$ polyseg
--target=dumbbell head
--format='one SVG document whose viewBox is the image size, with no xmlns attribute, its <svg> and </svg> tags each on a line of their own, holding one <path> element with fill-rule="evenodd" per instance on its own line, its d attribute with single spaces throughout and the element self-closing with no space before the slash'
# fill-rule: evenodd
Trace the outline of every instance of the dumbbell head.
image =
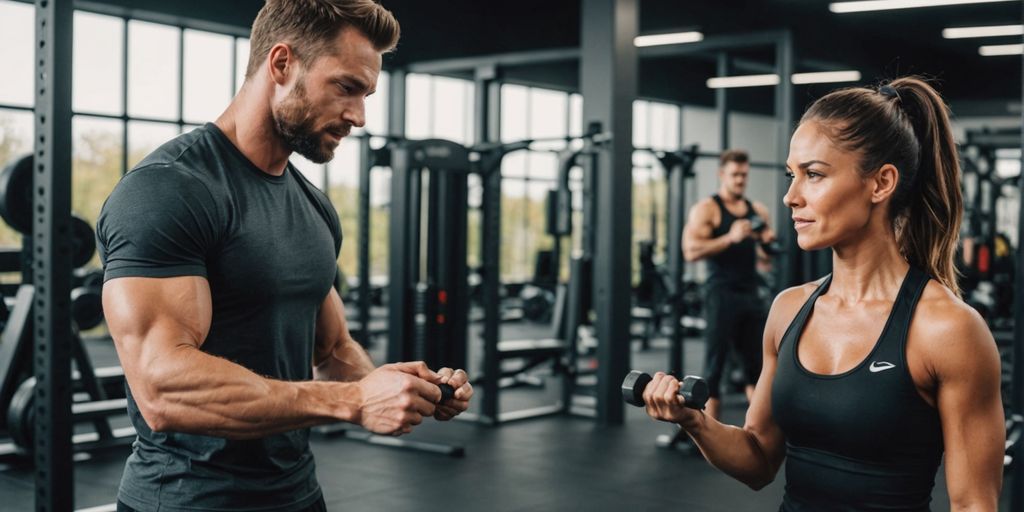
<svg viewBox="0 0 1024 512">
<path fill-rule="evenodd" d="M 629 404 L 634 406 L 641 407 L 645 405 L 642 397 L 643 392 L 647 385 L 652 381 L 652 377 L 645 373 L 637 371 L 631 371 L 626 377 L 622 384 L 622 392 L 624 401 Z"/>
<path fill-rule="evenodd" d="M 702 378 L 695 376 L 686 376 L 681 382 L 678 394 L 684 397 L 684 407 L 703 410 L 709 397 L 709 388 L 706 382 Z M 644 372 L 632 371 L 625 378 L 622 385 L 623 398 L 627 403 L 639 407 L 644 406 L 643 393 L 647 385 L 652 381 L 652 377 Z"/>
<path fill-rule="evenodd" d="M 751 224 L 751 230 L 759 233 L 765 229 L 767 226 L 765 219 L 755 213 L 748 218 Z"/>
</svg>

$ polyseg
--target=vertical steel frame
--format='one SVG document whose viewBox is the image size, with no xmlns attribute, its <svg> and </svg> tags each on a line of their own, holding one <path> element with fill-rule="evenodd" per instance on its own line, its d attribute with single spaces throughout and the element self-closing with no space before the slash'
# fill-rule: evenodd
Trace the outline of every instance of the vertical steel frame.
<svg viewBox="0 0 1024 512">
<path fill-rule="evenodd" d="M 720 147 L 722 151 L 730 148 L 730 125 L 729 121 L 730 111 L 728 101 L 728 88 L 720 88 L 715 90 L 715 100 L 716 110 L 719 116 L 719 135 Z M 727 51 L 723 50 L 718 53 L 717 60 L 717 76 L 729 76 L 731 71 L 730 60 Z"/>
<path fill-rule="evenodd" d="M 360 329 L 357 339 L 365 348 L 370 345 L 371 292 L 372 288 L 370 281 L 370 260 L 371 172 L 376 159 L 372 150 L 369 137 L 360 139 L 360 157 L 358 211 L 357 218 L 358 226 L 357 267 L 359 286 L 359 290 L 356 307 L 359 313 Z"/>
<path fill-rule="evenodd" d="M 34 268 L 36 289 L 35 312 L 34 374 L 37 380 L 34 399 L 35 429 L 33 442 L 36 491 L 36 511 L 70 511 L 74 506 L 71 425 L 71 362 L 72 340 L 70 308 L 71 270 L 70 204 L 71 196 L 71 98 L 73 27 L 73 2 L 69 0 L 36 0 L 36 74 L 35 145 L 33 209 L 33 245 L 36 252 Z"/>
<path fill-rule="evenodd" d="M 409 286 L 417 277 L 418 263 L 413 267 L 413 262 L 419 261 L 419 205 L 419 187 L 413 183 L 413 174 L 410 170 L 408 152 L 402 148 L 395 148 L 391 155 L 392 176 L 391 183 L 389 246 L 389 263 L 388 306 L 389 312 L 387 362 L 397 362 L 405 360 L 410 351 L 407 347 L 413 336 L 411 321 L 413 304 L 410 300 Z"/>
<path fill-rule="evenodd" d="M 794 53 L 792 35 L 788 30 L 778 34 L 775 47 L 775 71 L 781 79 L 775 89 L 775 115 L 778 121 L 777 157 L 779 162 L 785 162 L 793 129 L 794 95 L 791 77 L 794 70 Z M 776 267 L 776 277 L 775 288 L 782 289 L 793 285 L 802 277 L 799 272 L 802 255 L 796 243 L 796 238 L 792 223 L 787 215 L 780 215 L 776 222 L 776 232 L 785 251 Z M 784 172 L 777 175 L 778 191 L 786 191 L 789 185 Z"/>
<path fill-rule="evenodd" d="M 638 62 L 634 39 L 638 31 L 638 0 L 581 0 L 581 35 L 580 82 L 584 100 L 584 129 L 596 122 L 604 130 L 612 133 L 612 140 L 592 157 L 598 159 L 596 208 L 598 212 L 594 264 L 594 300 L 598 346 L 597 422 L 603 425 L 621 425 L 625 419 L 620 385 L 630 366 L 630 303 L 632 191 L 632 102 L 636 98 Z"/>
<path fill-rule="evenodd" d="M 1018 217 L 1018 247 L 1016 253 L 1016 268 L 1014 298 L 1014 337 L 1011 410 L 1015 414 L 1021 414 L 1024 410 L 1024 351 L 1024 271 L 1024 252 L 1020 243 L 1024 238 L 1024 202 L 1021 202 Z M 1022 439 L 1014 444 L 1014 469 L 1012 478 L 1011 501 L 1011 510 L 1024 510 L 1024 443 Z M 1024 190 L 1024 172 L 1018 179 L 1018 190 Z M 1024 138 L 1021 142 L 1022 154 L 1022 165 L 1024 165 Z M 1024 81 L 1022 81 L 1021 97 L 1024 101 Z M 1024 56 L 1020 62 L 1024 67 Z M 1024 124 L 1024 115 L 1022 115 L 1022 124 Z"/>
<path fill-rule="evenodd" d="M 481 175 L 483 189 L 481 233 L 482 300 L 484 312 L 483 341 L 483 394 L 481 400 L 481 421 L 486 424 L 497 424 L 500 412 L 500 357 L 498 351 L 498 344 L 500 340 L 500 291 L 501 221 L 501 182 L 500 159 L 483 159 L 484 164 L 494 163 L 495 168 L 483 168 Z M 493 66 L 479 66 L 475 71 L 476 131 L 475 142 L 480 144 L 500 141 L 500 86 L 497 67 Z"/>
<path fill-rule="evenodd" d="M 682 233 L 685 222 L 686 204 L 685 183 L 691 162 L 687 160 L 685 154 L 680 152 L 671 157 L 665 156 L 660 159 L 666 173 L 668 185 L 667 190 L 668 218 L 666 223 L 667 263 L 671 288 L 667 290 L 670 301 L 670 310 L 667 318 L 669 333 L 670 354 L 669 373 L 679 378 L 683 377 L 685 370 L 685 353 L 683 349 L 684 335 L 681 320 L 684 314 L 683 287 L 684 264 L 682 256 Z M 681 159 L 677 155 L 684 155 Z"/>
</svg>

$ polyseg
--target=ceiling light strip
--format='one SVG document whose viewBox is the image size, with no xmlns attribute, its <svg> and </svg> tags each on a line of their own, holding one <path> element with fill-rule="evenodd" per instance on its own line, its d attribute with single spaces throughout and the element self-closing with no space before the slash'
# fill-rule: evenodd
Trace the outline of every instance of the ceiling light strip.
<svg viewBox="0 0 1024 512">
<path fill-rule="evenodd" d="M 834 13 L 850 13 L 874 11 L 919 8 L 958 5 L 1016 1 L 1020 0 L 861 0 L 857 1 L 834 2 L 829 5 L 829 10 Z"/>
<path fill-rule="evenodd" d="M 983 56 L 996 56 L 1021 55 L 1024 51 L 1024 44 L 1009 44 L 1005 45 L 991 45 L 981 46 L 979 49 L 979 54 Z"/>
<path fill-rule="evenodd" d="M 771 86 L 778 85 L 780 81 L 777 74 L 763 74 L 759 75 L 746 75 L 709 78 L 706 83 L 707 87 L 714 89 Z M 792 83 L 798 85 L 822 83 L 853 82 L 862 80 L 860 72 L 855 70 L 846 70 L 842 71 L 796 73 L 791 76 Z"/>
<path fill-rule="evenodd" d="M 942 32 L 942 37 L 948 39 L 978 38 L 983 37 L 1018 36 L 1024 35 L 1024 25 L 1016 25 L 986 26 L 946 28 Z"/>
<path fill-rule="evenodd" d="M 683 32 L 637 36 L 634 40 L 635 47 L 644 47 L 677 44 L 693 43 L 702 41 L 704 37 L 702 32 L 692 31 Z"/>
<path fill-rule="evenodd" d="M 854 70 L 849 70 L 845 71 L 794 73 L 791 78 L 793 84 L 797 85 L 821 83 L 852 82 L 856 82 L 861 80 L 861 72 Z"/>
</svg>

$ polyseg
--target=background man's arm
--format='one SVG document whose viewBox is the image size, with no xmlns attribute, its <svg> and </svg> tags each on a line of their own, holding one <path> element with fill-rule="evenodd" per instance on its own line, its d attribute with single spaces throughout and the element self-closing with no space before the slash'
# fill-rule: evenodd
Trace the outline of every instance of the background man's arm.
<svg viewBox="0 0 1024 512">
<path fill-rule="evenodd" d="M 714 228 L 713 217 L 715 205 L 709 200 L 703 200 L 691 208 L 683 233 L 683 254 L 686 261 L 695 261 L 719 254 L 727 249 L 734 243 L 732 231 L 716 238 L 712 236 Z"/>
</svg>

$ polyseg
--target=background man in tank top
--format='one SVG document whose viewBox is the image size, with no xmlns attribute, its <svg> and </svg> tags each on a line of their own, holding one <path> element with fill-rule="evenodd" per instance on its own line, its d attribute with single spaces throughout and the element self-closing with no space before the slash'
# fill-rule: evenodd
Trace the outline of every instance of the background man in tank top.
<svg viewBox="0 0 1024 512">
<path fill-rule="evenodd" d="M 748 153 L 742 150 L 733 149 L 722 152 L 718 173 L 720 185 L 716 194 L 699 202 L 692 207 L 683 235 L 683 254 L 687 261 L 707 260 L 709 274 L 705 286 L 706 352 L 704 372 L 711 390 L 711 398 L 708 403 L 708 415 L 719 418 L 721 379 L 730 348 L 734 346 L 742 361 L 748 401 L 760 373 L 761 363 L 760 338 L 764 328 L 767 310 L 758 293 L 761 280 L 756 268 L 759 253 L 764 256 L 758 244 L 772 242 L 776 238 L 770 226 L 767 207 L 759 202 L 752 202 L 745 197 L 750 167 Z"/>
</svg>

